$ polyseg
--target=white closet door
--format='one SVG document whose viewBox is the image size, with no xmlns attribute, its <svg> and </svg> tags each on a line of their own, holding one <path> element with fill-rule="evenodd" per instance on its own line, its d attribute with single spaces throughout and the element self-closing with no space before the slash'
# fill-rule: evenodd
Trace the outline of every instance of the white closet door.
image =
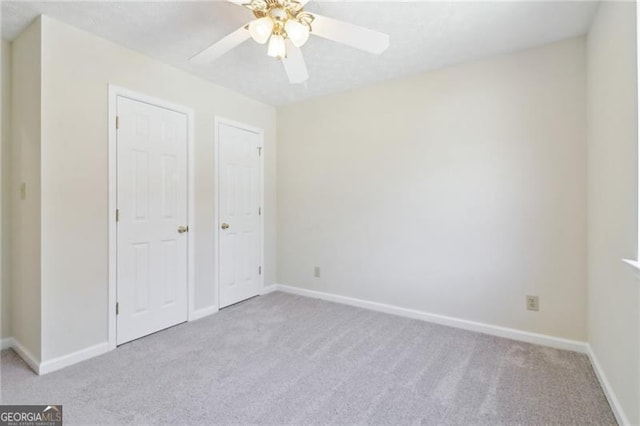
<svg viewBox="0 0 640 426">
<path fill-rule="evenodd" d="M 117 97 L 117 109 L 119 128 L 117 134 L 117 206 L 118 210 L 117 233 L 117 299 L 119 312 L 117 316 L 117 343 L 121 344 L 182 322 L 186 321 L 188 313 L 187 260 L 188 235 L 185 228 L 187 224 L 187 163 L 188 119 L 184 114 L 123 97 Z"/>
<path fill-rule="evenodd" d="M 261 195 L 260 162 L 261 136 L 256 133 L 230 125 L 218 123 L 219 158 L 218 162 L 220 227 L 219 232 L 219 295 L 221 308 L 258 295 L 261 287 L 261 275 L 260 254 L 261 238 L 260 203 Z"/>
</svg>

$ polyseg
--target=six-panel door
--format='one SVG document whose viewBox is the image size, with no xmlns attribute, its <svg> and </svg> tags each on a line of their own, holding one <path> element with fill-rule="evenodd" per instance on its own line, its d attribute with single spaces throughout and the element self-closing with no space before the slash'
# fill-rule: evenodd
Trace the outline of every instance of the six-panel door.
<svg viewBox="0 0 640 426">
<path fill-rule="evenodd" d="M 187 262 L 188 232 L 179 233 L 179 227 L 187 225 L 188 190 L 187 176 L 188 120 L 185 114 L 119 96 L 116 101 L 119 126 L 117 134 L 117 206 L 118 210 L 117 235 L 117 298 L 119 309 L 117 317 L 117 345 L 188 320 L 188 309 Z"/>
<path fill-rule="evenodd" d="M 260 222 L 260 199 L 261 195 L 260 164 L 259 160 L 261 139 L 259 134 L 224 123 L 218 123 L 219 163 L 219 192 L 218 196 L 219 208 L 219 304 L 221 308 L 258 295 L 261 287 L 260 275 L 261 271 L 260 258 L 261 233 Z"/>
</svg>

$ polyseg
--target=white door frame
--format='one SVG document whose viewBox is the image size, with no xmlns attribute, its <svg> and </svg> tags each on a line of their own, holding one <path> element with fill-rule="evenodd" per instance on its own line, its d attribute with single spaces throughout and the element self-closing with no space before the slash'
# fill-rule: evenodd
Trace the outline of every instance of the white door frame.
<svg viewBox="0 0 640 426">
<path fill-rule="evenodd" d="M 116 336 L 117 322 L 116 313 L 117 291 L 117 233 L 115 212 L 117 205 L 117 134 L 116 130 L 117 100 L 118 96 L 181 113 L 186 115 L 188 120 L 187 158 L 188 216 L 187 214 L 189 230 L 188 235 L 187 253 L 188 321 L 193 320 L 194 304 L 194 291 L 195 285 L 194 276 L 195 230 L 194 153 L 194 116 L 193 109 L 152 97 L 110 84 L 108 88 L 108 146 L 109 180 L 108 226 L 109 238 L 108 320 L 108 339 L 109 349 L 116 349 Z"/>
<path fill-rule="evenodd" d="M 215 224 L 214 239 L 215 252 L 214 259 L 214 268 L 216 305 L 220 310 L 220 269 L 219 265 L 220 245 L 219 237 L 220 229 L 220 216 L 219 183 L 220 161 L 219 125 L 222 124 L 234 127 L 254 133 L 258 135 L 260 139 L 259 146 L 261 149 L 261 154 L 259 157 L 259 176 L 260 204 L 261 212 L 259 222 L 260 230 L 259 234 L 260 242 L 259 258 L 262 272 L 259 276 L 260 287 L 264 289 L 264 275 L 265 271 L 264 262 L 264 217 L 265 213 L 264 198 L 264 133 L 263 129 L 232 120 L 217 116 L 214 116 L 214 151 L 215 161 L 214 184 L 214 197 L 215 203 L 214 220 Z"/>
</svg>

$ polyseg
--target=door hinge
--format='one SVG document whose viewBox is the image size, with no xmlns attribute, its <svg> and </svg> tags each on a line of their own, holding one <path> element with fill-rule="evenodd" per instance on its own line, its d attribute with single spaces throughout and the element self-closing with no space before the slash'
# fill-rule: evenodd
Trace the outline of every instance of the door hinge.
<svg viewBox="0 0 640 426">
<path fill-rule="evenodd" d="M 116 129 L 119 129 L 119 116 L 116 116 L 115 121 L 115 125 Z"/>
<path fill-rule="evenodd" d="M 260 265 L 258 269 L 259 274 L 260 276 L 262 272 L 262 268 Z"/>
<path fill-rule="evenodd" d="M 119 303 L 116 303 L 116 315 L 119 315 Z"/>
<path fill-rule="evenodd" d="M 259 213 L 258 211 L 260 217 L 261 213 L 261 207 L 259 207 Z"/>
<path fill-rule="evenodd" d="M 258 155 L 261 156 L 262 148 L 263 147 L 257 147 L 258 151 Z"/>
<path fill-rule="evenodd" d="M 120 221 L 119 220 L 119 209 L 116 209 L 116 213 L 115 218 L 116 216 L 116 222 Z"/>
</svg>

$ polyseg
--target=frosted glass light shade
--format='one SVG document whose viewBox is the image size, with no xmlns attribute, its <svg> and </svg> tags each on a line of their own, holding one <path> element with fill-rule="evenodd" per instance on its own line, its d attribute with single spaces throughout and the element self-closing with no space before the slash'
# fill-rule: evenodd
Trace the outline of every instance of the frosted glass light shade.
<svg viewBox="0 0 640 426">
<path fill-rule="evenodd" d="M 249 25 L 249 31 L 252 38 L 258 43 L 263 44 L 267 42 L 272 33 L 274 27 L 274 23 L 272 19 L 268 17 L 264 17 L 252 21 Z"/>
<path fill-rule="evenodd" d="M 300 47 L 305 44 L 309 37 L 309 28 L 305 25 L 297 21 L 289 19 L 285 25 L 285 29 L 287 36 L 296 47 Z"/>
<path fill-rule="evenodd" d="M 271 36 L 269 43 L 268 50 L 267 54 L 272 57 L 279 59 L 282 59 L 286 57 L 286 48 L 284 36 L 275 34 Z"/>
</svg>

